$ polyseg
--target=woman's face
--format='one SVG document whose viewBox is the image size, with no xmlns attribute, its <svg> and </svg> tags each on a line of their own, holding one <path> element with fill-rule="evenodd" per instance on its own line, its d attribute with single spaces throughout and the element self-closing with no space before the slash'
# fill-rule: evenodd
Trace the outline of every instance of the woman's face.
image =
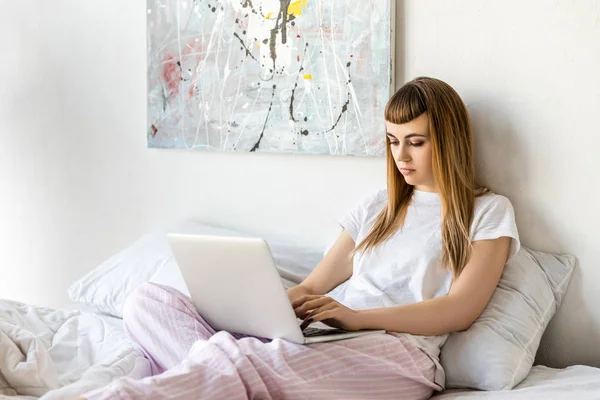
<svg viewBox="0 0 600 400">
<path fill-rule="evenodd" d="M 437 192 L 437 186 L 434 181 L 432 165 L 432 151 L 431 140 L 429 134 L 429 120 L 427 111 L 418 117 L 406 123 L 397 125 L 386 121 L 387 136 L 390 141 L 390 148 L 397 167 L 407 183 L 413 186 L 418 190 L 432 192 Z"/>
</svg>

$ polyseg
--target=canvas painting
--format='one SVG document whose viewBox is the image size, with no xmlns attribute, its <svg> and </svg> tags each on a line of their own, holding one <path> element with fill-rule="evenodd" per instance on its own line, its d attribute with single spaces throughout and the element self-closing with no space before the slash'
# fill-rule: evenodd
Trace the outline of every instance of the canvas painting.
<svg viewBox="0 0 600 400">
<path fill-rule="evenodd" d="M 370 156 L 382 156 L 385 152 L 385 128 L 383 112 L 393 86 L 393 0 L 147 0 L 148 107 L 148 146 L 154 148 L 173 148 L 203 150 Z"/>
</svg>

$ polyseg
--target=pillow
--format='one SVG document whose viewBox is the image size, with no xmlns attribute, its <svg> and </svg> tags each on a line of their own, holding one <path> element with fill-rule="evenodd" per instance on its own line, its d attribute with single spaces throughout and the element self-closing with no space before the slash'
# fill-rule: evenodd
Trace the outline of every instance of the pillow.
<svg viewBox="0 0 600 400">
<path fill-rule="evenodd" d="M 568 255 L 559 255 L 532 250 L 522 247 L 515 257 L 506 265 L 498 285 L 488 304 L 478 319 L 465 331 L 452 333 L 441 349 L 440 360 L 446 374 L 446 388 L 469 388 L 483 390 L 502 390 L 511 389 L 525 378 L 531 369 L 543 332 L 560 305 L 571 278 L 576 261 L 575 257 Z"/>
<path fill-rule="evenodd" d="M 109 314 L 121 318 L 124 301 L 131 292 L 142 283 L 150 281 L 175 287 L 184 293 L 189 294 L 174 258 L 166 237 L 167 232 L 243 237 L 265 237 L 268 243 L 282 279 L 286 287 L 299 283 L 314 268 L 321 258 L 321 252 L 261 235 L 248 233 L 189 220 L 176 223 L 172 228 L 154 231 L 146 234 L 107 260 L 69 287 L 68 294 L 71 301 L 82 303 L 92 310 Z"/>
</svg>

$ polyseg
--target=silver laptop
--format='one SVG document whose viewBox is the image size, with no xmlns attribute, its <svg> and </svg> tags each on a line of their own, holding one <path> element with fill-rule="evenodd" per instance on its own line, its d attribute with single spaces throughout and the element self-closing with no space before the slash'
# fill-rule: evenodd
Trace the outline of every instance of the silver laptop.
<svg viewBox="0 0 600 400">
<path fill-rule="evenodd" d="M 314 323 L 303 331 L 300 327 L 301 320 L 297 318 L 281 280 L 267 244 L 263 239 L 179 234 L 170 233 L 167 236 L 177 263 L 195 306 L 200 315 L 215 329 L 272 339 L 279 338 L 292 342 L 304 344 L 345 339 L 375 333 L 386 333 L 383 330 L 346 331 L 329 327 L 319 322 Z"/>
</svg>

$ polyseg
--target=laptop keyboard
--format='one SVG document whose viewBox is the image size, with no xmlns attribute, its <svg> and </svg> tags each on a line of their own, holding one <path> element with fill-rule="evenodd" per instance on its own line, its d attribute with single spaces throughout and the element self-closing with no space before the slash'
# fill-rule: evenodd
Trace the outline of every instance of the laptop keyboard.
<svg viewBox="0 0 600 400">
<path fill-rule="evenodd" d="M 335 334 L 346 333 L 347 331 L 343 329 L 335 328 L 331 329 L 327 329 L 311 327 L 307 327 L 302 331 L 304 337 L 309 337 L 320 336 L 331 335 Z"/>
</svg>

